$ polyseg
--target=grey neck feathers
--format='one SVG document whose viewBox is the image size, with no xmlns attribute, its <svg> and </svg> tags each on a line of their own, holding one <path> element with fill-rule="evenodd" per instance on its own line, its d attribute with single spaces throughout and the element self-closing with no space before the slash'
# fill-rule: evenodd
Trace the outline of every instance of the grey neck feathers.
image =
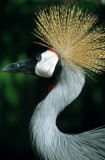
<svg viewBox="0 0 105 160">
<path fill-rule="evenodd" d="M 79 71 L 75 71 L 68 66 L 69 65 L 64 64 L 60 75 L 59 80 L 56 85 L 54 89 L 50 92 L 44 100 L 39 103 L 34 112 L 30 125 L 31 137 L 33 145 L 35 151 L 37 151 L 41 158 L 47 160 L 48 158 L 46 157 L 50 156 L 53 149 L 52 146 L 56 148 L 56 138 L 58 135 L 58 139 L 60 134 L 60 133 L 56 126 L 56 119 L 59 113 L 76 98 L 77 98 L 81 91 L 84 85 L 85 79 L 85 78 L 84 74 Z M 49 157 L 49 159 L 54 160 L 54 157 L 52 158 Z"/>
</svg>

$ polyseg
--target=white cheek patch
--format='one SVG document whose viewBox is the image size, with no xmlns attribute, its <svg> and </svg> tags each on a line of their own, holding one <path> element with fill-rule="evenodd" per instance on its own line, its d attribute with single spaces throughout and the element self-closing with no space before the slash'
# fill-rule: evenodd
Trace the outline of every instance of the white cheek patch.
<svg viewBox="0 0 105 160">
<path fill-rule="evenodd" d="M 35 68 L 35 73 L 40 76 L 43 77 L 50 78 L 53 74 L 57 63 L 59 59 L 56 53 L 52 52 L 54 51 L 47 50 L 47 51 L 41 54 L 42 58 L 37 64 Z"/>
</svg>

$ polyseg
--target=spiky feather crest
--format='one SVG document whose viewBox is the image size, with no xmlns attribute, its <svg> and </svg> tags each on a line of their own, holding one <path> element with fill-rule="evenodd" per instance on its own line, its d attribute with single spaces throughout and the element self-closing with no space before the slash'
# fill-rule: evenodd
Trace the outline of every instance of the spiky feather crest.
<svg viewBox="0 0 105 160">
<path fill-rule="evenodd" d="M 45 46 L 49 48 L 51 48 L 57 52 L 61 59 L 62 59 L 67 63 L 74 69 L 78 69 L 83 72 L 87 73 L 87 71 L 91 71 L 96 73 L 100 73 L 104 70 L 105 66 L 105 34 L 102 29 L 102 27 L 93 27 L 96 23 L 98 19 L 97 16 L 91 14 L 87 14 L 87 11 L 84 15 L 83 13 L 79 7 L 77 8 L 74 6 L 71 10 L 70 6 L 63 5 L 61 6 L 53 6 L 48 9 L 49 10 L 45 9 L 44 10 L 39 12 L 39 15 L 35 15 L 37 16 L 37 20 L 35 20 L 35 21 L 37 25 L 37 29 L 34 29 L 34 35 L 42 41 L 43 42 L 38 44 Z"/>
</svg>

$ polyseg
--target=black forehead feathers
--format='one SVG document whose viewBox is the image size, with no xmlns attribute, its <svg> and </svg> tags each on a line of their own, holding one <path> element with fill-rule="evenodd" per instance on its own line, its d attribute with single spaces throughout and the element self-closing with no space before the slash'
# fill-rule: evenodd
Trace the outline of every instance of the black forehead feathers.
<svg viewBox="0 0 105 160">
<path fill-rule="evenodd" d="M 29 48 L 27 50 L 27 54 L 28 58 L 35 56 L 44 52 L 49 48 L 45 47 L 44 47 L 34 43 L 30 44 Z"/>
</svg>

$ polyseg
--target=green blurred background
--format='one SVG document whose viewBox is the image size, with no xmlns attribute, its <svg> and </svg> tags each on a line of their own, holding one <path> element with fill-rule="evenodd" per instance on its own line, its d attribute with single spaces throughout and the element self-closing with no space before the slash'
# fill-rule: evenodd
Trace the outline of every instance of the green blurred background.
<svg viewBox="0 0 105 160">
<path fill-rule="evenodd" d="M 29 125 L 32 114 L 35 107 L 45 96 L 47 92 L 48 85 L 46 81 L 40 78 L 29 75 L 17 74 L 13 74 L 5 73 L 1 72 L 2 68 L 10 63 L 21 60 L 27 57 L 27 50 L 30 45 L 35 39 L 31 33 L 33 32 L 34 22 L 34 12 L 38 12 L 41 8 L 42 9 L 46 6 L 50 6 L 52 2 L 54 3 L 58 3 L 58 0 L 52 1 L 44 0 L 6 0 L 0 2 L 0 27 L 1 25 L 0 34 L 1 39 L 0 54 L 0 160 L 21 160 L 26 159 L 35 160 L 35 157 L 31 145 L 29 134 Z M 105 125 L 105 73 L 101 74 L 103 75 L 94 76 L 93 79 L 87 77 L 85 86 L 80 96 L 72 103 L 70 107 L 66 108 L 63 113 L 60 114 L 57 120 L 57 125 L 59 129 L 63 132 L 68 133 L 78 133 L 104 125 Z M 104 16 L 105 14 L 105 8 L 101 1 L 99 0 L 96 1 L 94 0 L 89 1 L 77 0 L 76 3 L 78 5 L 82 8 L 87 9 L 95 14 L 99 15 L 99 22 L 104 24 L 105 20 Z M 68 3 L 68 0 L 63 0 L 63 3 Z M 75 0 L 71 0 L 72 5 Z"/>
</svg>

